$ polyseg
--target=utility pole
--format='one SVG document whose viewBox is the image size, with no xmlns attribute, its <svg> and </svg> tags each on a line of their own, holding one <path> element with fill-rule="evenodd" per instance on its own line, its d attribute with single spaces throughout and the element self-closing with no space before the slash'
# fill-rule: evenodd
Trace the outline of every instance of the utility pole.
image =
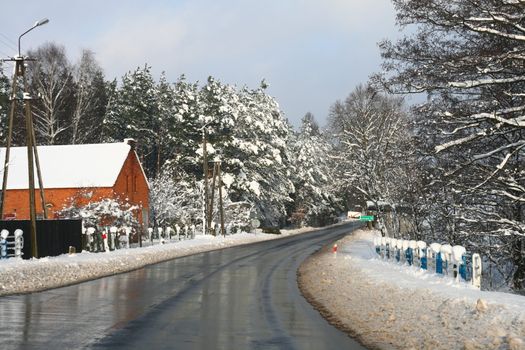
<svg viewBox="0 0 525 350">
<path fill-rule="evenodd" d="M 221 163 L 220 161 L 216 163 L 218 177 L 219 195 L 219 206 L 221 225 L 221 232 L 224 237 L 225 235 L 224 214 L 223 202 L 222 195 L 222 186 L 221 167 Z"/>
<path fill-rule="evenodd" d="M 36 231 L 36 209 L 34 179 L 34 168 L 36 159 L 37 174 L 39 182 L 40 194 L 44 216 L 47 217 L 47 209 L 45 205 L 45 199 L 38 155 L 31 111 L 31 102 L 32 98 L 28 91 L 27 81 L 25 75 L 25 62 L 33 60 L 25 58 L 21 55 L 20 45 L 21 37 L 37 27 L 48 23 L 49 19 L 42 19 L 34 24 L 32 27 L 19 36 L 18 41 L 18 54 L 16 57 L 2 61 L 14 61 L 15 63 L 12 86 L 12 94 L 10 100 L 10 108 L 8 120 L 8 135 L 6 149 L 0 208 L 0 216 L 2 219 L 5 205 L 5 196 L 7 187 L 9 164 L 10 152 L 12 137 L 13 123 L 17 98 L 17 90 L 18 78 L 22 79 L 24 88 L 23 97 L 25 116 L 28 169 L 28 176 L 30 223 L 30 230 L 32 253 L 32 257 L 38 258 L 38 251 Z"/>
<path fill-rule="evenodd" d="M 216 180 L 217 168 L 215 163 L 212 164 L 214 164 L 213 168 L 212 181 L 211 190 L 211 194 L 210 199 L 208 205 L 208 228 L 209 226 L 211 232 L 211 223 L 213 218 L 213 214 L 215 187 Z M 213 234 L 213 235 L 217 235 L 214 229 Z"/>
<path fill-rule="evenodd" d="M 210 233 L 209 232 L 209 201 L 208 176 L 208 167 L 207 146 L 207 142 L 206 125 L 204 125 L 202 133 L 203 151 L 203 158 L 204 192 L 205 197 L 204 200 L 204 215 L 203 226 L 204 234 Z"/>
</svg>

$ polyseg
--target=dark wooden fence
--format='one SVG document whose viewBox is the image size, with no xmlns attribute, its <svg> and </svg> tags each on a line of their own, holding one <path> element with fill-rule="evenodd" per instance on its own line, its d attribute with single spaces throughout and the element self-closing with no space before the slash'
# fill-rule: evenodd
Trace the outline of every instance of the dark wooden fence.
<svg viewBox="0 0 525 350">
<path fill-rule="evenodd" d="M 77 253 L 82 251 L 82 220 L 69 220 L 59 219 L 57 220 L 37 220 L 37 238 L 38 256 L 40 257 L 61 255 L 69 252 L 69 246 L 75 247 Z M 0 220 L 0 230 L 7 229 L 11 236 L 17 228 L 23 230 L 24 244 L 22 251 L 24 259 L 31 259 L 31 253 L 30 220 Z"/>
</svg>

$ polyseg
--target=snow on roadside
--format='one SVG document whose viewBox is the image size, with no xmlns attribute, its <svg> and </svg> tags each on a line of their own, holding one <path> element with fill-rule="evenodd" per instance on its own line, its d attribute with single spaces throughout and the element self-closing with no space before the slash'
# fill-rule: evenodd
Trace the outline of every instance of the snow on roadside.
<svg viewBox="0 0 525 350">
<path fill-rule="evenodd" d="M 377 257 L 373 245 L 374 232 L 361 230 L 339 242 L 339 252 L 335 255 L 326 251 L 307 260 L 300 268 L 299 281 L 304 294 L 332 323 L 347 331 L 368 347 L 383 349 L 525 349 L 525 297 L 506 293 L 489 292 L 476 290 L 466 283 L 455 284 L 451 278 L 422 271 L 417 268 L 384 261 Z"/>
<path fill-rule="evenodd" d="M 105 253 L 94 253 L 86 252 L 70 255 L 66 254 L 61 256 L 27 260 L 15 259 L 0 260 L 0 296 L 4 295 L 34 292 L 63 286 L 137 269 L 147 265 L 175 258 L 212 250 L 278 238 L 310 231 L 311 227 L 292 230 L 281 230 L 281 235 L 257 233 L 244 233 L 223 237 L 197 235 L 195 239 L 181 241 L 160 245 L 154 245 L 141 248 L 123 249 Z"/>
</svg>

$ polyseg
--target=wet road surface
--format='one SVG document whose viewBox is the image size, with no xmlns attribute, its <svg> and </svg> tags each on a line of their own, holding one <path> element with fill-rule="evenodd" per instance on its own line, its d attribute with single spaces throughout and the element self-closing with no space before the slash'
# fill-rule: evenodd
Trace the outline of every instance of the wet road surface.
<svg viewBox="0 0 525 350">
<path fill-rule="evenodd" d="M 296 271 L 301 262 L 315 250 L 338 239 L 355 228 L 359 224 L 347 224 L 331 228 L 286 238 L 198 254 L 153 265 L 134 271 L 45 292 L 0 298 L 0 349 L 75 349 L 82 348 L 105 349 L 363 349 L 359 344 L 327 323 L 300 295 L 296 281 Z"/>
</svg>

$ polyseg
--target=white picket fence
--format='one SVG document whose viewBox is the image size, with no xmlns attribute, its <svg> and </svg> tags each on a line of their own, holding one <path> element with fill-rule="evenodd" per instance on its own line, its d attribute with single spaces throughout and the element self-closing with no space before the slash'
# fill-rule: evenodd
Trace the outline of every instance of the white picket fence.
<svg viewBox="0 0 525 350">
<path fill-rule="evenodd" d="M 475 253 L 469 256 L 464 246 L 452 246 L 448 244 L 432 243 L 428 245 L 423 241 L 408 240 L 385 237 L 376 237 L 374 240 L 375 249 L 378 255 L 383 259 L 389 261 L 416 266 L 428 271 L 433 271 L 436 273 L 454 277 L 456 281 L 462 280 L 471 282 L 478 290 L 481 286 L 481 275 L 482 269 L 481 258 L 479 254 Z M 471 257 L 470 269 L 466 261 Z"/>
</svg>

